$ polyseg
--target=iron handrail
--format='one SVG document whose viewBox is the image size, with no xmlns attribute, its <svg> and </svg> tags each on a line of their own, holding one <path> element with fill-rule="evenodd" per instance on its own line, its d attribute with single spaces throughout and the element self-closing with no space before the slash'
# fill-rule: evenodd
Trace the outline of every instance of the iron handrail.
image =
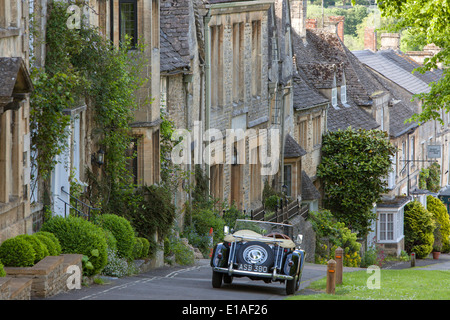
<svg viewBox="0 0 450 320">
<path fill-rule="evenodd" d="M 64 190 L 64 186 L 62 186 L 61 189 L 61 191 L 70 197 L 70 198 L 75 200 L 76 205 L 75 207 L 60 198 L 59 199 L 65 203 L 65 211 L 66 209 L 66 205 L 69 205 L 70 208 L 72 208 L 83 215 L 88 217 L 88 220 L 90 220 L 91 210 L 100 210 L 100 208 L 96 208 L 89 205 L 72 195 L 68 192 Z M 79 203 L 84 207 L 88 209 L 88 213 L 87 214 L 82 211 L 79 209 L 78 208 L 78 203 Z"/>
</svg>

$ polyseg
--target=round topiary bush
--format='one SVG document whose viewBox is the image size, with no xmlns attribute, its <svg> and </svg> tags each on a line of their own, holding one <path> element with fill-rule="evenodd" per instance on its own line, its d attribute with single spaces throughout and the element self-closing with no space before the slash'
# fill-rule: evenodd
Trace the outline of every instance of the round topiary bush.
<svg viewBox="0 0 450 320">
<path fill-rule="evenodd" d="M 112 214 L 105 214 L 97 217 L 96 223 L 104 229 L 111 231 L 117 241 L 117 252 L 120 257 L 129 259 L 133 258 L 133 252 L 136 241 L 135 232 L 129 221 L 122 217 Z"/>
<path fill-rule="evenodd" d="M 46 247 L 48 251 L 48 255 L 52 256 L 56 256 L 58 255 L 56 247 L 54 243 L 50 238 L 45 236 L 41 234 L 34 234 L 31 236 L 38 238 Z"/>
<path fill-rule="evenodd" d="M 91 276 L 97 274 L 103 269 L 107 262 L 107 245 L 104 233 L 102 229 L 94 224 L 82 218 L 76 217 L 68 217 L 66 218 L 58 216 L 52 218 L 43 224 L 42 231 L 52 232 L 60 242 L 63 253 L 82 254 L 89 259 L 90 265 L 89 263 L 90 268 L 84 268 L 84 272 L 87 276 Z"/>
<path fill-rule="evenodd" d="M 63 252 L 62 251 L 61 245 L 58 239 L 53 233 L 44 231 L 41 230 L 41 231 L 35 233 L 34 235 L 41 235 L 51 239 L 54 245 L 55 250 L 55 254 L 53 254 L 57 256 L 59 255 Z"/>
<path fill-rule="evenodd" d="M 33 249 L 35 252 L 35 259 L 34 263 L 38 262 L 50 254 L 45 244 L 38 239 L 38 238 L 31 235 L 23 234 L 16 237 L 21 238 L 27 241 L 32 245 Z"/>
<path fill-rule="evenodd" d="M 5 240 L 0 246 L 0 260 L 5 266 L 10 267 L 30 267 L 34 265 L 35 257 L 35 252 L 32 245 L 23 238 L 15 237 Z"/>
<path fill-rule="evenodd" d="M 114 236 L 112 232 L 108 230 L 104 229 L 103 229 L 105 236 L 106 241 L 107 241 L 108 248 L 112 249 L 117 251 L 117 241 Z"/>
<path fill-rule="evenodd" d="M 405 245 L 406 252 L 415 252 L 417 257 L 422 259 L 427 257 L 432 252 L 432 248 L 434 241 L 433 230 L 434 232 L 434 224 L 432 215 L 419 201 L 414 201 L 406 204 L 404 211 L 404 223 Z"/>
<path fill-rule="evenodd" d="M 138 259 L 142 257 L 142 255 L 143 243 L 141 238 L 137 237 L 136 240 L 135 245 L 133 251 L 133 259 Z"/>
<path fill-rule="evenodd" d="M 141 237 L 141 239 L 143 246 L 141 256 L 141 258 L 147 258 L 149 254 L 150 247 L 150 243 L 148 239 Z"/>
</svg>

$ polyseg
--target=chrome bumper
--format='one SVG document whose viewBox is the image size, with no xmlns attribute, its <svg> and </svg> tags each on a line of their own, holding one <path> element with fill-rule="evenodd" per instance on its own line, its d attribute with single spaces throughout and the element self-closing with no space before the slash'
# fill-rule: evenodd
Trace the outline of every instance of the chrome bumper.
<svg viewBox="0 0 450 320">
<path fill-rule="evenodd" d="M 273 273 L 262 273 L 258 272 L 244 271 L 231 268 L 233 267 L 228 268 L 214 267 L 213 270 L 217 272 L 229 274 L 227 275 L 231 276 L 236 275 L 247 276 L 251 276 L 265 278 L 269 278 L 273 280 L 292 280 L 295 278 L 292 276 L 284 275 L 276 273 L 276 269 L 274 269 Z"/>
</svg>

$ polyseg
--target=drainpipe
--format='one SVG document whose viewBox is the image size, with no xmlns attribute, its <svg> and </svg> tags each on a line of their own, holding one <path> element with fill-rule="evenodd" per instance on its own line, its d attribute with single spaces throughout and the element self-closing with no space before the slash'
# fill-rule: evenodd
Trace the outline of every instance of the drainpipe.
<svg viewBox="0 0 450 320">
<path fill-rule="evenodd" d="M 210 12 L 208 12 L 204 19 L 205 48 L 205 62 L 204 66 L 205 70 L 205 126 L 205 133 L 210 127 L 210 116 L 211 96 L 210 92 L 211 88 L 211 71 L 210 67 L 211 59 L 210 55 L 211 49 L 210 36 L 210 32 L 209 23 L 211 19 Z M 209 165 L 205 163 L 205 167 L 206 175 L 208 179 L 208 190 L 210 190 L 210 169 Z"/>
<path fill-rule="evenodd" d="M 284 154 L 285 136 L 284 132 L 285 128 L 285 124 L 284 126 L 285 120 L 285 96 L 289 95 L 291 91 L 291 86 L 285 86 L 284 85 L 283 90 L 287 90 L 287 92 L 284 92 L 281 97 L 282 101 L 281 103 L 282 109 L 282 116 L 281 123 L 282 127 L 281 132 L 281 147 L 280 145 L 281 151 L 281 186 L 285 185 L 284 184 Z"/>
</svg>

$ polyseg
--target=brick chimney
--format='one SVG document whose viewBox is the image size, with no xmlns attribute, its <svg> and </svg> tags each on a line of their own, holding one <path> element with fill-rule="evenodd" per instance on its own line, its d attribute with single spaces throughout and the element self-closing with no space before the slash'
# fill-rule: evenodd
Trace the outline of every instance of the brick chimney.
<svg viewBox="0 0 450 320">
<path fill-rule="evenodd" d="M 364 49 L 368 49 L 374 52 L 377 51 L 377 37 L 376 32 L 374 27 L 366 27 L 364 31 Z"/>
<path fill-rule="evenodd" d="M 306 35 L 306 22 L 307 4 L 307 0 L 290 0 L 291 18 L 291 22 L 293 30 L 300 36 L 303 37 Z"/>
<path fill-rule="evenodd" d="M 400 34 L 398 33 L 383 33 L 380 35 L 381 41 L 381 50 L 385 50 L 390 49 L 397 51 L 400 49 Z"/>
<path fill-rule="evenodd" d="M 343 16 L 329 16 L 328 18 L 330 26 L 331 25 L 335 25 L 336 27 L 336 32 L 343 43 L 344 39 L 344 25 L 345 17 Z"/>
<path fill-rule="evenodd" d="M 316 29 L 317 27 L 317 19 L 306 19 L 306 29 Z"/>
</svg>

